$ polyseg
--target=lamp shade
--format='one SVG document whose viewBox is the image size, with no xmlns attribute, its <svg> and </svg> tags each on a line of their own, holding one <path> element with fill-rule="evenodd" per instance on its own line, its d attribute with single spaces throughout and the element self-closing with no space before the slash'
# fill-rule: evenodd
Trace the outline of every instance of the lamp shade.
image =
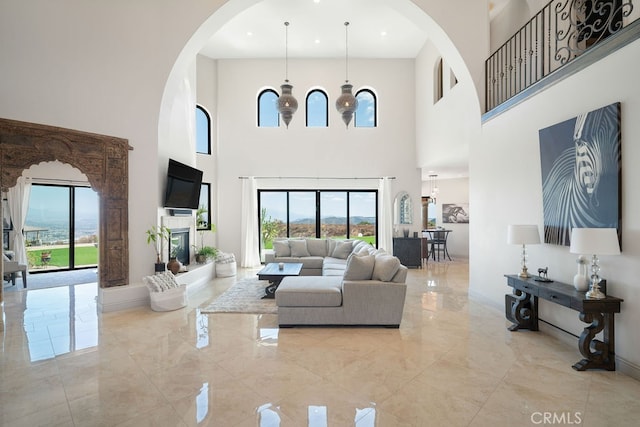
<svg viewBox="0 0 640 427">
<path fill-rule="evenodd" d="M 520 245 L 527 244 L 540 244 L 540 237 L 537 225 L 508 225 L 508 231 L 507 242 L 510 244 L 516 244 Z"/>
<path fill-rule="evenodd" d="M 617 231 L 615 228 L 573 228 L 571 234 L 570 253 L 580 254 L 605 255 L 616 255 L 620 254 L 620 249 Z"/>
</svg>

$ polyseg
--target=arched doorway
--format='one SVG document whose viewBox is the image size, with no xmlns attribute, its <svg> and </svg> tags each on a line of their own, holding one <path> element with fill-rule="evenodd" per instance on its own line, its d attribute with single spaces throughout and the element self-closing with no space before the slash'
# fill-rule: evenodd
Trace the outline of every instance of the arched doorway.
<svg viewBox="0 0 640 427">
<path fill-rule="evenodd" d="M 129 283 L 128 226 L 128 151 L 132 149 L 126 139 L 31 123 L 0 119 L 0 186 L 3 192 L 14 186 L 18 178 L 25 169 L 42 162 L 58 160 L 76 168 L 86 175 L 92 188 L 100 194 L 99 257 L 99 286 L 104 288 L 125 285 Z"/>
</svg>

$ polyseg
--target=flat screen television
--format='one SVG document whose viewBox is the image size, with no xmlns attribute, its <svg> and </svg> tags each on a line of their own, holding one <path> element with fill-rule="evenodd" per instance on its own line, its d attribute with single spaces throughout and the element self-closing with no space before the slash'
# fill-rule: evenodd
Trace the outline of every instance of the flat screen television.
<svg viewBox="0 0 640 427">
<path fill-rule="evenodd" d="M 194 209 L 198 209 L 203 172 L 190 166 L 169 158 L 167 177 L 167 183 L 165 195 L 164 207 L 173 208 Z"/>
</svg>

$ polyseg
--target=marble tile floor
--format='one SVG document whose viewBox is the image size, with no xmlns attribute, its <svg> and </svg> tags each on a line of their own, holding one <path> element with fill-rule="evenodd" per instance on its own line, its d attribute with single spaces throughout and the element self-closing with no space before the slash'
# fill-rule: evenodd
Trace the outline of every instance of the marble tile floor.
<svg viewBox="0 0 640 427">
<path fill-rule="evenodd" d="M 190 298 L 189 307 L 168 313 L 156 313 L 146 307 L 104 314 L 96 312 L 96 284 L 5 293 L 0 353 L 0 426 L 355 426 L 360 427 L 401 426 L 516 426 L 539 425 L 632 426 L 640 420 L 640 382 L 618 372 L 575 372 L 570 366 L 581 358 L 577 347 L 540 332 L 508 332 L 503 310 L 481 304 L 467 297 L 468 265 L 462 262 L 430 263 L 427 268 L 408 271 L 408 291 L 403 320 L 400 329 L 368 328 L 297 328 L 278 330 L 276 315 L 225 314 L 202 315 L 198 310 L 240 278 L 255 275 L 257 270 L 239 269 L 238 277 L 218 279 Z"/>
</svg>

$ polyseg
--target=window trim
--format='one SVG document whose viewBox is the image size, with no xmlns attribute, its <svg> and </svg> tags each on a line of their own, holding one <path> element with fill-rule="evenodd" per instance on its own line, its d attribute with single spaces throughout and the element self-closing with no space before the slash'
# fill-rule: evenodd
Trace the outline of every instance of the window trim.
<svg viewBox="0 0 640 427">
<path fill-rule="evenodd" d="M 207 120 L 207 152 L 198 151 L 197 136 L 197 119 L 196 122 L 196 150 L 195 150 L 197 154 L 211 155 L 211 146 L 212 126 L 212 122 L 211 117 L 209 113 L 206 108 L 199 104 L 196 104 L 196 110 L 202 112 Z"/>
<path fill-rule="evenodd" d="M 196 217 L 196 229 L 199 230 L 206 231 L 211 230 L 212 225 L 211 206 L 211 183 L 207 182 L 201 182 L 201 195 L 205 185 L 207 188 L 207 207 L 206 205 L 207 211 L 205 217 L 207 225 L 206 227 L 199 227 L 197 221 Z"/>
<path fill-rule="evenodd" d="M 316 197 L 315 238 L 322 238 L 321 231 L 322 226 L 321 215 L 321 193 L 328 193 L 341 192 L 346 193 L 346 239 L 354 239 L 350 234 L 350 193 L 373 193 L 375 196 L 375 217 L 376 221 L 374 229 L 375 242 L 377 248 L 379 244 L 379 227 L 380 209 L 378 195 L 378 189 L 346 189 L 342 188 L 332 189 L 298 189 L 294 188 L 280 189 L 268 189 L 257 189 L 258 229 L 261 236 L 261 225 L 262 193 L 286 193 L 286 237 L 290 239 L 290 200 L 289 193 L 306 192 L 315 193 Z M 258 243 L 258 249 L 261 254 L 264 249 L 261 237 Z"/>
<path fill-rule="evenodd" d="M 363 88 L 358 90 L 355 94 L 356 100 L 361 93 L 368 93 L 372 96 L 373 100 L 373 106 L 374 110 L 373 115 L 373 126 L 357 126 L 357 108 L 354 114 L 354 127 L 365 128 L 372 128 L 370 127 L 376 128 L 377 126 L 378 109 L 377 106 L 378 102 L 376 93 L 372 89 L 368 88 Z"/>
<path fill-rule="evenodd" d="M 276 107 L 277 126 L 266 126 L 262 125 L 260 121 L 261 115 L 261 100 L 262 96 L 268 93 L 273 93 L 276 97 L 276 102 L 279 97 L 279 93 L 275 89 L 271 88 L 265 88 L 259 92 L 257 99 L 257 127 L 262 128 L 280 128 L 280 115 L 277 110 L 277 104 Z"/>
<path fill-rule="evenodd" d="M 305 127 L 321 128 L 325 128 L 329 127 L 329 99 L 328 95 L 325 90 L 318 88 L 310 90 L 307 94 L 305 98 Z M 309 104 L 309 97 L 315 93 L 319 93 L 324 96 L 325 104 L 325 109 L 324 113 L 325 125 L 323 126 L 309 126 L 309 111 L 310 113 Z"/>
</svg>

